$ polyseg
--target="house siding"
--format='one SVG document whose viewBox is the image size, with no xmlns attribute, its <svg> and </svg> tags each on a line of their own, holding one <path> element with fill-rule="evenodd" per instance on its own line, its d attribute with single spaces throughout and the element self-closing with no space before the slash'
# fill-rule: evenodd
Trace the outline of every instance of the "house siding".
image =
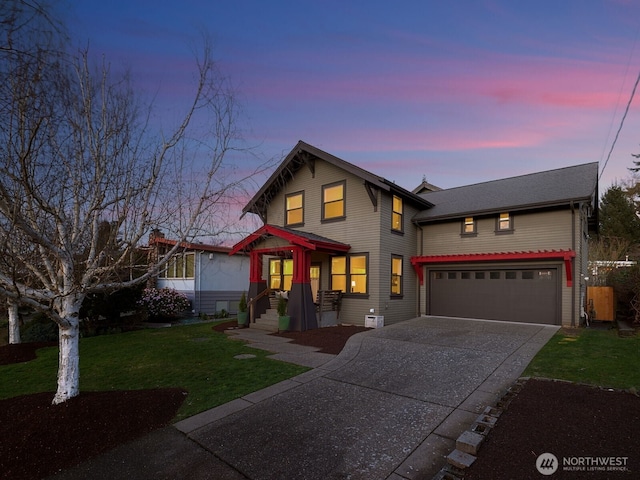
<svg viewBox="0 0 640 480">
<path fill-rule="evenodd" d="M 315 175 L 307 168 L 301 168 L 272 201 L 268 207 L 267 216 L 269 223 L 284 227 L 286 195 L 304 190 L 304 224 L 289 228 L 315 233 L 350 246 L 349 254 L 368 253 L 368 296 L 344 296 L 340 318 L 341 323 L 362 325 L 373 307 L 376 315 L 385 315 L 385 324 L 392 324 L 415 316 L 417 289 L 415 276 L 409 260 L 416 250 L 416 229 L 410 221 L 417 210 L 405 204 L 404 222 L 405 234 L 401 235 L 391 233 L 392 194 L 375 188 L 377 207 L 373 205 L 361 178 L 324 161 L 315 161 Z M 345 219 L 333 221 L 322 221 L 322 186 L 341 181 L 345 181 Z M 391 254 L 403 256 L 403 284 L 404 294 L 402 298 L 392 298 L 390 294 Z M 314 254 L 311 262 L 322 263 L 321 289 L 330 289 L 330 262 L 325 256 Z M 283 246 L 287 243 L 283 239 L 271 238 L 265 240 L 261 247 Z M 263 278 L 268 278 L 268 261 L 266 257 L 263 266 Z"/>
<path fill-rule="evenodd" d="M 170 288 L 184 294 L 190 299 L 192 312 L 196 314 L 214 314 L 221 310 L 216 308 L 217 302 L 227 302 L 226 310 L 231 313 L 237 313 L 237 304 L 243 292 L 248 290 L 249 258 L 244 255 L 230 256 L 223 252 L 204 252 L 196 252 L 195 271 L 194 278 L 187 279 L 157 278 L 156 284 L 158 288 Z"/>
<path fill-rule="evenodd" d="M 425 225 L 422 249 L 424 255 L 437 255 L 518 252 L 549 250 L 575 250 L 576 256 L 572 263 L 573 287 L 567 287 L 567 276 L 564 264 L 539 262 L 531 262 L 527 265 L 556 266 L 561 278 L 559 309 L 559 318 L 562 325 L 568 326 L 579 323 L 584 257 L 583 229 L 586 225 L 579 209 L 564 208 L 531 212 L 517 212 L 512 214 L 514 230 L 510 233 L 495 233 L 497 215 L 476 218 L 477 234 L 472 236 L 461 235 L 462 219 Z M 429 278 L 427 274 L 424 293 L 420 299 L 420 312 L 428 312 L 429 308 L 427 295 Z M 496 264 L 496 268 L 511 266 L 524 266 L 528 264 L 501 264 Z M 457 264 L 451 268 L 459 269 L 466 266 Z M 443 264 L 437 268 L 447 268 Z"/>
<path fill-rule="evenodd" d="M 384 316 L 387 325 L 408 319 L 429 311 L 429 276 L 425 275 L 425 283 L 421 285 L 411 263 L 412 256 L 424 256 L 573 250 L 577 256 L 571 261 L 572 286 L 567 286 L 568 277 L 563 258 L 551 260 L 473 262 L 465 266 L 470 269 L 555 269 L 557 290 L 553 295 L 542 287 L 535 290 L 556 306 L 557 314 L 528 307 L 529 318 L 523 310 L 509 310 L 506 316 L 520 315 L 524 319 L 541 317 L 567 325 L 577 324 L 580 316 L 587 260 L 588 209 L 569 200 L 573 198 L 587 199 L 590 182 L 594 179 L 597 198 L 597 164 L 586 164 L 575 169 L 544 172 L 428 194 L 419 198 L 385 180 L 300 141 L 244 210 L 261 216 L 265 223 L 307 233 L 312 233 L 351 247 L 346 255 L 368 254 L 367 295 L 344 294 L 340 322 L 361 325 L 372 308 L 375 314 Z M 322 220 L 323 185 L 345 184 L 345 218 Z M 289 246 L 288 234 L 276 232 L 258 240 L 250 239 L 236 247 L 271 250 L 270 254 L 285 253 L 276 248 Z M 303 193 L 303 221 L 293 225 L 286 225 L 285 203 L 288 195 Z M 321 264 L 320 289 L 331 289 L 330 274 L 331 256 L 343 254 L 312 251 L 311 264 Z M 403 295 L 391 295 L 391 258 L 399 255 L 403 261 Z M 393 191 L 399 192 L 404 204 L 403 233 L 391 231 Z M 469 211 L 493 212 L 495 207 L 495 213 L 476 216 L 476 232 L 472 235 L 462 235 L 462 217 Z M 514 205 L 515 211 L 503 210 L 511 215 L 512 230 L 497 232 L 498 205 Z M 449 290 L 437 290 L 443 295 L 439 299 L 450 299 L 450 304 L 438 304 L 436 310 L 446 312 L 455 310 L 458 292 L 453 287 Z M 512 298 L 527 298 L 533 306 L 544 305 L 526 290 L 513 290 Z M 425 265 L 424 271 L 466 268 L 463 264 L 453 263 L 449 265 Z M 269 256 L 263 256 L 263 280 L 269 279 Z M 490 291 L 492 295 L 503 290 L 497 287 Z M 274 232 L 265 227 L 261 232 Z M 487 315 L 495 315 L 489 310 L 484 310 Z M 430 210 L 427 201 L 433 204 Z"/>
<path fill-rule="evenodd" d="M 461 229 L 462 219 L 439 223 L 424 225 L 423 255 L 440 255 L 474 253 L 486 253 L 541 250 L 556 250 L 572 248 L 571 213 L 569 209 L 527 213 L 522 212 L 512 214 L 514 225 L 513 233 L 495 233 L 495 226 L 497 215 L 477 219 L 477 234 L 473 236 L 461 235 Z"/>
</svg>

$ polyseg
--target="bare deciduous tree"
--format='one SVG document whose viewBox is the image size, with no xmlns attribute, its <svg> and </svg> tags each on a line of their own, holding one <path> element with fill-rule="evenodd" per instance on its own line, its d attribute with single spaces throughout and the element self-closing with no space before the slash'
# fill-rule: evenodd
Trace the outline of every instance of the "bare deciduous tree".
<svg viewBox="0 0 640 480">
<path fill-rule="evenodd" d="M 237 109 L 233 92 L 225 78 L 216 70 L 207 41 L 198 57 L 193 101 L 187 106 L 183 120 L 170 134 L 152 134 L 148 107 L 138 102 L 129 75 L 113 73 L 107 63 L 93 66 L 87 51 L 74 55 L 55 49 L 39 49 L 37 45 L 5 49 L 0 62 L 7 62 L 0 75 L 2 105 L 0 109 L 0 248 L 8 261 L 0 262 L 0 294 L 13 304 L 27 305 L 50 316 L 59 328 L 59 364 L 57 390 L 52 403 L 60 403 L 79 394 L 79 311 L 86 294 L 117 289 L 144 282 L 155 273 L 150 265 L 142 276 L 121 278 L 121 274 L 152 229 L 160 227 L 179 242 L 192 239 L 206 219 L 241 182 L 232 181 L 224 159 L 238 141 L 235 128 Z M 36 4 L 13 1 L 36 18 L 47 13 Z M 15 23 L 7 31 L 16 32 Z"/>
</svg>

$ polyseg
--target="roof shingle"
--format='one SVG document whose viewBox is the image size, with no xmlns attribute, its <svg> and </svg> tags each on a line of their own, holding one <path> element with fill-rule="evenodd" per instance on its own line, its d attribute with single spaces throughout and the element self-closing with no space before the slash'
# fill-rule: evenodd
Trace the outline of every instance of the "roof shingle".
<svg viewBox="0 0 640 480">
<path fill-rule="evenodd" d="M 567 204 L 571 201 L 589 201 L 597 194 L 598 162 L 579 165 L 503 179 L 421 194 L 423 198 L 434 204 L 433 208 L 424 210 L 413 216 L 416 222 L 425 222 L 448 218 L 454 218 L 469 215 L 477 215 L 532 208 Z"/>
</svg>

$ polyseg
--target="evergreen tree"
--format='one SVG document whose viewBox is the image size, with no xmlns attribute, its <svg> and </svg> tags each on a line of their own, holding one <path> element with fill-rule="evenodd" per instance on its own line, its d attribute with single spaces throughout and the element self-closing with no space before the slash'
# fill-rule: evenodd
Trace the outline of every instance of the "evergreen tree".
<svg viewBox="0 0 640 480">
<path fill-rule="evenodd" d="M 623 190 L 620 186 L 614 185 L 607 190 L 601 199 L 599 216 L 600 218 L 600 233 L 601 237 L 612 238 L 627 240 L 634 244 L 640 242 L 640 219 L 637 215 L 635 205 L 627 191 Z"/>
</svg>

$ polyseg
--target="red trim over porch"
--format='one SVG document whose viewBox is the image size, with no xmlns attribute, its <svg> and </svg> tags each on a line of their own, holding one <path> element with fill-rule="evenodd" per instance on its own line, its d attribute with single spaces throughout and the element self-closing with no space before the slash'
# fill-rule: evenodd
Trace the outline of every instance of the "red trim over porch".
<svg viewBox="0 0 640 480">
<path fill-rule="evenodd" d="M 246 237 L 231 248 L 228 255 L 233 255 L 245 251 L 251 251 L 253 244 L 266 237 L 273 236 L 284 239 L 289 242 L 294 246 L 304 247 L 309 250 L 341 252 L 346 252 L 351 248 L 350 245 L 336 242 L 312 235 L 307 236 L 302 232 L 299 233 L 292 230 L 287 229 L 268 224 L 266 224 L 251 234 Z M 270 249 L 264 249 L 265 252 Z"/>
<path fill-rule="evenodd" d="M 534 260 L 564 260 L 567 282 L 567 287 L 571 287 L 573 282 L 572 275 L 572 260 L 576 255 L 575 251 L 571 250 L 543 250 L 541 251 L 511 252 L 485 253 L 467 254 L 438 255 L 418 256 L 411 257 L 411 262 L 422 286 L 424 282 L 423 266 L 429 264 L 461 263 L 474 262 L 492 262 L 511 261 Z"/>
</svg>

